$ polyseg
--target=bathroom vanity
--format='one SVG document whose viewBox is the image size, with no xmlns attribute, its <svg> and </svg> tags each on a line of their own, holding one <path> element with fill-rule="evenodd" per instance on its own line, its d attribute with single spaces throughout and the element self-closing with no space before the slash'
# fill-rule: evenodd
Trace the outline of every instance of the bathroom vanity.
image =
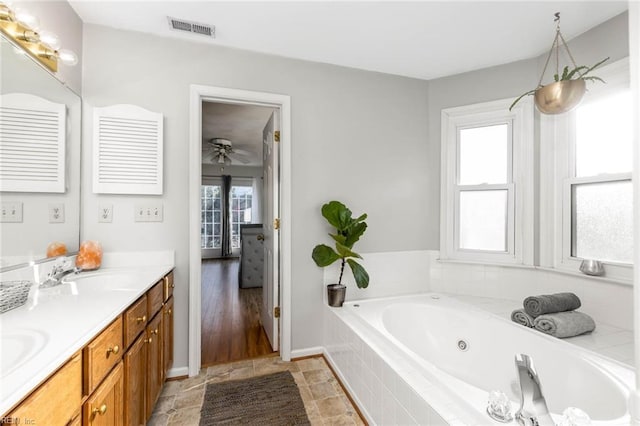
<svg viewBox="0 0 640 426">
<path fill-rule="evenodd" d="M 111 268 L 67 276 L 59 286 L 46 289 L 32 288 L 28 303 L 0 316 L 0 336 L 3 346 L 0 362 L 0 412 L 5 423 L 48 425 L 144 425 L 150 417 L 173 360 L 173 265 L 135 268 Z"/>
</svg>

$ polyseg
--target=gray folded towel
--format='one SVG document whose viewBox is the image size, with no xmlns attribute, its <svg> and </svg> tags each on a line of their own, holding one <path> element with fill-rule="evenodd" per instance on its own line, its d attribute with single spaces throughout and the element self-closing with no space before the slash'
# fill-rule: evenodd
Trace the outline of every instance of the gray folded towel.
<svg viewBox="0 0 640 426">
<path fill-rule="evenodd" d="M 521 308 L 514 310 L 511 314 L 511 320 L 521 325 L 528 327 L 533 327 L 534 318 L 525 312 L 527 311 Z"/>
<path fill-rule="evenodd" d="M 535 329 L 558 338 L 562 338 L 571 337 L 590 332 L 594 330 L 596 326 L 594 320 L 588 315 L 584 313 L 573 311 L 544 314 L 534 319 L 533 325 Z"/>
<path fill-rule="evenodd" d="M 559 293 L 548 295 L 531 296 L 526 298 L 523 303 L 524 308 L 527 313 L 534 318 L 540 315 L 550 313 L 569 311 L 577 309 L 581 306 L 581 300 L 573 293 L 566 292 L 568 293 Z"/>
</svg>

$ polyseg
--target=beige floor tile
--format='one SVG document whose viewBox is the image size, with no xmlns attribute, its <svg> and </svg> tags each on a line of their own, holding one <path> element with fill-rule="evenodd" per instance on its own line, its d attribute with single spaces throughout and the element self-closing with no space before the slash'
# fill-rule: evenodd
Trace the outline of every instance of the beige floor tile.
<svg viewBox="0 0 640 426">
<path fill-rule="evenodd" d="M 309 385 L 322 382 L 327 382 L 330 378 L 329 374 L 331 373 L 324 370 L 317 369 L 315 370 L 303 371 L 303 375 L 306 381 Z"/>
<path fill-rule="evenodd" d="M 340 395 L 336 390 L 332 384 L 327 382 L 322 382 L 309 385 L 309 390 L 310 390 L 314 400 L 318 400 Z"/>
<path fill-rule="evenodd" d="M 327 423 L 331 425 L 332 426 L 354 426 L 357 424 L 356 423 L 352 417 L 348 415 L 343 415 L 339 416 L 333 417 L 326 419 L 325 420 L 326 425 Z"/>
<path fill-rule="evenodd" d="M 333 417 L 341 415 L 346 414 L 347 410 L 346 406 L 341 397 L 335 396 L 315 401 L 320 413 L 323 418 Z"/>
<path fill-rule="evenodd" d="M 204 393 L 204 387 L 201 387 L 194 390 L 183 392 L 176 396 L 173 406 L 173 408 L 179 411 L 186 408 L 197 407 L 201 407 L 203 401 Z"/>
<path fill-rule="evenodd" d="M 170 417 L 168 424 L 168 426 L 198 426 L 200 418 L 200 406 L 196 407 L 192 407 L 187 409 L 179 410 Z"/>
<path fill-rule="evenodd" d="M 293 372 L 291 373 L 297 385 L 300 386 L 307 385 L 306 381 L 302 372 L 298 371 L 297 372 Z"/>
<path fill-rule="evenodd" d="M 145 426 L 167 426 L 168 424 L 169 419 L 169 415 L 168 415 L 164 413 L 160 413 L 156 414 L 154 413 L 147 423 L 147 425 Z"/>
<path fill-rule="evenodd" d="M 326 365 L 321 358 L 316 357 L 312 358 L 308 358 L 294 362 L 297 364 L 300 371 L 304 371 L 321 369 L 327 366 Z"/>
<path fill-rule="evenodd" d="M 230 380 L 235 380 L 248 378 L 256 376 L 255 375 L 255 371 L 253 367 L 254 366 L 246 366 L 248 367 L 244 367 L 234 368 L 230 373 Z"/>
<path fill-rule="evenodd" d="M 179 381 L 177 380 L 174 381 L 169 381 L 164 384 L 161 394 L 161 396 L 165 396 L 174 395 L 181 391 L 181 384 L 182 380 Z"/>
<path fill-rule="evenodd" d="M 167 413 L 167 411 L 174 407 L 174 403 L 177 395 L 170 395 L 168 396 L 160 396 L 158 399 L 154 408 L 154 414 L 162 414 Z"/>
</svg>

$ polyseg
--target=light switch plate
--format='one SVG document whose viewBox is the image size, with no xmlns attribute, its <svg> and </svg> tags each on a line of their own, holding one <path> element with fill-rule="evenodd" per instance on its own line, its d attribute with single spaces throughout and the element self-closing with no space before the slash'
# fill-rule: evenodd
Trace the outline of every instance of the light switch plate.
<svg viewBox="0 0 640 426">
<path fill-rule="evenodd" d="M 111 204 L 100 204 L 99 206 L 98 217 L 98 222 L 101 223 L 111 223 L 113 220 L 113 205 Z"/>
<path fill-rule="evenodd" d="M 134 207 L 134 218 L 135 222 L 163 222 L 163 207 L 162 203 L 147 203 L 145 204 L 139 204 Z"/>
<path fill-rule="evenodd" d="M 2 201 L 0 209 L 0 222 L 6 222 L 21 223 L 23 220 L 23 206 L 22 202 L 13 201 L 11 202 L 6 202 Z"/>
<path fill-rule="evenodd" d="M 64 203 L 50 203 L 48 208 L 49 214 L 49 223 L 64 223 L 65 221 L 64 207 Z"/>
</svg>

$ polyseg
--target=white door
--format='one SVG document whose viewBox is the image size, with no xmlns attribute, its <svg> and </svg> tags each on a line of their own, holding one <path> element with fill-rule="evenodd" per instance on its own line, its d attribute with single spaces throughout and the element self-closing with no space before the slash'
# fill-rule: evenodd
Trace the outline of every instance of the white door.
<svg viewBox="0 0 640 426">
<path fill-rule="evenodd" d="M 275 140 L 279 135 L 279 111 L 275 109 L 263 131 L 263 173 L 264 197 L 263 222 L 264 244 L 264 265 L 263 300 L 261 316 L 263 326 L 274 351 L 279 349 L 279 322 L 275 315 L 275 308 L 279 306 L 279 232 L 275 224 L 279 219 L 279 145 Z"/>
</svg>

